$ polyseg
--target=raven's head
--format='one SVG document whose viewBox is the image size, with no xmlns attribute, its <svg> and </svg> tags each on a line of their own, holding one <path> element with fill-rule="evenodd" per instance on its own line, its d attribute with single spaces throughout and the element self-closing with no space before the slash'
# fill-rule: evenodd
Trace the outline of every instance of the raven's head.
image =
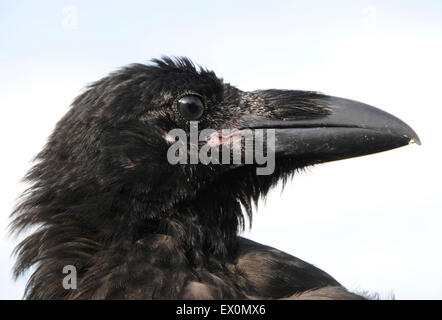
<svg viewBox="0 0 442 320">
<path fill-rule="evenodd" d="M 272 185 L 299 169 L 312 164 L 370 154 L 406 145 L 413 141 L 419 143 L 416 133 L 402 121 L 376 108 L 357 102 L 313 92 L 282 90 L 265 90 L 245 92 L 225 83 L 212 72 L 195 66 L 186 58 L 164 58 L 149 65 L 135 64 L 124 68 L 90 85 L 85 92 L 76 98 L 70 111 L 60 120 L 43 151 L 37 157 L 37 163 L 27 176 L 32 185 L 16 210 L 13 225 L 16 231 L 35 224 L 42 227 L 18 247 L 20 257 L 16 273 L 45 258 L 61 244 L 79 242 L 86 236 L 101 244 L 123 238 L 135 241 L 150 233 L 162 233 L 176 236 L 186 242 L 189 250 L 198 246 L 222 254 L 227 250 L 221 240 L 233 239 L 242 220 L 241 206 L 251 213 L 251 203 L 267 192 Z M 267 129 L 261 137 L 268 152 L 275 154 L 275 167 L 267 174 L 258 175 L 256 169 L 264 165 L 253 158 L 253 162 L 232 164 L 200 163 L 174 164 L 167 158 L 177 140 L 170 130 L 180 129 L 189 137 L 193 122 L 198 124 L 198 130 L 213 129 L 211 134 L 193 144 L 190 138 L 184 142 L 189 154 L 206 146 L 218 148 L 233 146 L 238 133 L 274 128 L 274 145 Z M 245 141 L 240 141 L 241 156 L 245 156 Z M 222 129 L 236 129 L 227 135 L 223 134 Z M 253 134 L 254 144 L 258 146 L 257 135 Z"/>
<path fill-rule="evenodd" d="M 128 195 L 146 198 L 152 207 L 166 211 L 174 206 L 204 199 L 234 199 L 250 211 L 250 203 L 266 193 L 273 184 L 305 166 L 379 152 L 403 146 L 413 142 L 420 143 L 418 136 L 408 125 L 391 115 L 376 108 L 351 100 L 333 97 L 310 91 L 276 90 L 242 91 L 224 82 L 211 71 L 197 67 L 186 58 L 164 58 L 151 65 L 131 65 L 95 83 L 73 103 L 73 108 L 57 126 L 44 156 L 50 153 L 55 157 L 46 163 L 72 166 L 68 180 L 70 186 L 85 186 L 88 179 L 101 190 L 122 190 Z M 239 142 L 242 156 L 240 163 L 233 163 L 233 154 L 237 136 L 250 129 L 257 149 L 260 142 L 264 150 L 274 153 L 276 164 L 265 174 L 257 174 L 257 168 L 267 165 L 256 161 L 245 163 L 245 141 Z M 192 150 L 199 156 L 204 147 L 219 148 L 218 163 L 197 161 L 192 164 Z M 178 154 L 178 136 L 170 134 L 179 128 L 184 134 L 185 162 L 174 163 L 168 156 Z M 268 129 L 274 129 L 274 144 L 269 147 Z M 197 125 L 196 141 L 191 141 L 192 124 Z M 226 163 L 222 159 L 225 146 L 231 149 Z M 263 134 L 258 142 L 256 132 L 261 129 Z M 210 129 L 209 134 L 200 135 L 204 129 Z M 222 130 L 231 129 L 227 136 Z"/>
</svg>

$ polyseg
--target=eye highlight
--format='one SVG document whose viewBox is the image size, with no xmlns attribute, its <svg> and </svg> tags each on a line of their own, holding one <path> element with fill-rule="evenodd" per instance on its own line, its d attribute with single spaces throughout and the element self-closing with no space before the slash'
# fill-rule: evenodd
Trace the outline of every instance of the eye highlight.
<svg viewBox="0 0 442 320">
<path fill-rule="evenodd" d="M 183 96 L 177 102 L 176 108 L 179 113 L 185 120 L 190 121 L 195 121 L 200 119 L 204 112 L 204 105 L 202 99 L 198 96 L 194 94 L 191 94 Z"/>
</svg>

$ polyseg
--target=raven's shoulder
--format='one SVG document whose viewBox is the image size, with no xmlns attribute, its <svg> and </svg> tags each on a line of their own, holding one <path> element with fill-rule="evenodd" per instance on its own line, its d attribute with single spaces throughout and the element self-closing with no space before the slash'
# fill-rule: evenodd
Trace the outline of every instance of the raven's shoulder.
<svg viewBox="0 0 442 320">
<path fill-rule="evenodd" d="M 255 297 L 277 299 L 287 297 L 310 290 L 331 286 L 341 286 L 334 278 L 318 268 L 302 260 L 274 248 L 260 244 L 251 240 L 240 237 L 238 240 L 238 251 L 235 261 L 237 269 L 247 280 L 247 294 Z"/>
</svg>

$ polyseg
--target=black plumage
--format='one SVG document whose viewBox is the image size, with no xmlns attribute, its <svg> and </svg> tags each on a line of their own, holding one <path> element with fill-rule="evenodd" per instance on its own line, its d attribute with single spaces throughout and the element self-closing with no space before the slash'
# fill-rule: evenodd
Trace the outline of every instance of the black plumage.
<svg viewBox="0 0 442 320">
<path fill-rule="evenodd" d="M 211 71 L 197 67 L 188 58 L 164 58 L 148 65 L 132 64 L 92 84 L 74 101 L 70 110 L 59 122 L 26 178 L 31 184 L 13 214 L 12 231 L 18 233 L 33 226 L 37 228 L 16 247 L 15 277 L 34 267 L 24 295 L 30 299 L 157 299 L 202 298 L 206 299 L 361 298 L 345 290 L 335 279 L 312 265 L 275 249 L 239 237 L 238 233 L 244 226 L 244 211 L 251 218 L 253 204 L 280 180 L 287 180 L 295 171 L 308 165 L 386 150 L 419 140 L 413 131 L 399 120 L 385 113 L 377 118 L 387 119 L 389 126 L 372 124 L 367 120 L 354 124 L 355 117 L 347 112 L 340 124 L 336 119 L 337 106 L 352 104 L 359 110 L 362 104 L 313 92 L 280 90 L 244 92 L 222 81 Z M 256 175 L 256 165 L 233 166 L 192 164 L 172 165 L 167 162 L 166 154 L 170 144 L 164 134 L 175 128 L 188 129 L 189 124 L 174 107 L 178 98 L 192 93 L 204 100 L 204 113 L 199 122 L 199 128 L 277 128 L 277 151 L 275 172 L 270 175 Z M 62 287 L 65 265 L 74 265 L 78 273 L 77 290 L 67 290 Z M 296 145 L 296 152 L 290 154 L 289 149 Z M 382 112 L 373 108 L 372 113 Z"/>
</svg>

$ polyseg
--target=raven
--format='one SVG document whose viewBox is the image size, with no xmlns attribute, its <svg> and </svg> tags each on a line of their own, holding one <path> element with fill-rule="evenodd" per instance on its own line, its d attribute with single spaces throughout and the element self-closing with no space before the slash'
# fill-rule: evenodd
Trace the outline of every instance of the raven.
<svg viewBox="0 0 442 320">
<path fill-rule="evenodd" d="M 310 91 L 274 90 L 242 91 L 220 79 L 214 72 L 196 65 L 187 58 L 162 57 L 147 64 L 131 64 L 88 86 L 73 102 L 69 111 L 57 124 L 45 147 L 35 158 L 36 163 L 24 178 L 31 184 L 12 213 L 11 231 L 17 234 L 32 227 L 32 231 L 15 249 L 17 260 L 14 270 L 15 278 L 32 268 L 24 295 L 27 299 L 363 299 L 359 295 L 349 292 L 332 277 L 316 267 L 286 253 L 239 236 L 247 214 L 251 220 L 253 205 L 281 180 L 285 181 L 298 170 L 310 165 L 380 152 L 420 141 L 415 132 L 402 121 L 387 113 L 363 103 Z M 211 128 L 217 133 L 209 137 L 220 147 L 233 139 L 220 133 L 222 129 L 248 130 L 273 129 L 275 141 L 272 151 L 275 155 L 275 167 L 271 174 L 257 175 L 258 163 L 215 164 L 190 163 L 172 164 L 167 158 L 168 151 L 176 140 L 168 133 L 174 129 L 181 129 L 187 134 L 195 121 L 201 129 Z M 65 288 L 66 266 L 75 268 L 75 287 Z M 197 150 L 208 144 L 207 140 L 197 143 Z"/>
</svg>

